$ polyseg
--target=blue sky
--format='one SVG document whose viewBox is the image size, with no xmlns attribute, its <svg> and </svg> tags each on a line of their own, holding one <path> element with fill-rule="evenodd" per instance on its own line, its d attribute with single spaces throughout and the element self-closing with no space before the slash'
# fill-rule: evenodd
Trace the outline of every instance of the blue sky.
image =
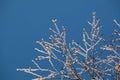
<svg viewBox="0 0 120 80">
<path fill-rule="evenodd" d="M 112 33 L 114 28 L 117 28 L 113 21 L 114 18 L 120 21 L 120 1 L 118 0 L 0 0 L 0 79 L 3 80 L 30 80 L 32 76 L 21 72 L 17 72 L 16 69 L 18 67 L 27 67 L 31 65 L 31 60 L 35 58 L 38 53 L 33 49 L 38 46 L 35 42 L 38 40 L 41 40 L 41 38 L 48 39 L 49 33 L 49 27 L 53 26 L 51 19 L 58 19 L 58 23 L 61 27 L 62 25 L 66 26 L 67 30 L 67 39 L 70 43 L 72 39 L 73 40 L 80 41 L 83 27 L 90 29 L 90 28 L 87 23 L 88 20 L 92 20 L 92 12 L 96 12 L 97 13 L 97 17 L 101 19 L 101 25 L 103 26 L 102 31 L 105 37 L 107 38 Z"/>
</svg>

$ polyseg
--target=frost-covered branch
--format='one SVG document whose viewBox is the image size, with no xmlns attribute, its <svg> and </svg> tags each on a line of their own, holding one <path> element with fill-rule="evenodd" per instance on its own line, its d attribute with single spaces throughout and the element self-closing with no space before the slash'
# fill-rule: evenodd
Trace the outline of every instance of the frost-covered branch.
<svg viewBox="0 0 120 80">
<path fill-rule="evenodd" d="M 117 21 L 117 20 L 114 19 L 113 21 L 115 22 L 118 27 L 120 27 L 120 25 Z"/>
<path fill-rule="evenodd" d="M 106 45 L 101 48 L 103 50 L 109 51 L 113 53 L 112 54 L 107 56 L 107 60 L 106 58 L 105 62 L 109 67 L 109 72 L 111 73 L 111 77 L 112 75 L 114 80 L 119 80 L 120 78 L 120 32 L 116 30 L 114 30 L 114 32 L 113 37 L 115 37 L 111 40 L 111 44 Z M 119 27 L 120 27 L 120 24 L 115 20 L 114 19 L 115 24 Z"/>
<path fill-rule="evenodd" d="M 114 30 L 113 38 L 109 44 L 102 45 L 101 43 L 105 40 L 102 37 L 100 32 L 102 27 L 100 25 L 100 20 L 96 18 L 96 14 L 97 13 L 93 12 L 92 17 L 92 22 L 88 21 L 88 23 L 90 26 L 90 31 L 86 30 L 88 29 L 83 28 L 82 41 L 83 42 L 79 43 L 78 42 L 74 40 L 70 43 L 69 44 L 66 40 L 66 30 L 64 26 L 63 26 L 60 28 L 57 24 L 57 19 L 53 19 L 52 21 L 54 26 L 54 28 L 49 28 L 51 32 L 51 34 L 48 41 L 41 39 L 40 41 L 36 41 L 36 43 L 41 47 L 35 48 L 36 51 L 40 53 L 36 58 L 32 60 L 34 67 L 22 68 L 18 68 L 17 71 L 21 71 L 35 76 L 36 78 L 31 80 L 88 80 L 87 76 L 88 77 L 89 76 L 91 80 L 112 80 L 107 77 L 107 76 L 111 76 L 113 80 L 119 80 L 120 78 L 120 31 L 116 30 Z M 120 24 L 115 20 L 114 19 L 115 24 L 119 27 L 120 27 Z M 106 51 L 108 52 L 101 53 L 101 51 Z M 105 55 L 103 59 L 101 55 Z M 110 54 L 107 53 L 111 52 L 110 53 Z M 86 75 L 86 77 L 83 76 Z"/>
<path fill-rule="evenodd" d="M 52 35 L 50 35 L 49 39 L 50 41 L 48 42 L 43 39 L 41 41 L 37 41 L 35 42 L 41 46 L 41 49 L 37 48 L 35 48 L 35 50 L 41 53 L 38 57 L 33 60 L 32 59 L 33 64 L 37 67 L 34 69 L 29 68 L 25 69 L 16 69 L 19 71 L 23 71 L 27 73 L 31 74 L 37 77 L 37 78 L 33 80 L 45 79 L 58 78 L 58 76 L 61 80 L 69 78 L 67 79 L 79 79 L 79 80 L 81 79 L 78 75 L 73 67 L 73 66 L 75 62 L 75 61 L 72 56 L 70 52 L 70 50 L 67 45 L 66 38 L 66 30 L 64 26 L 62 28 L 62 32 L 58 27 L 58 26 L 56 22 L 58 21 L 56 19 L 51 21 L 53 22 L 53 23 L 55 27 L 55 29 L 51 28 L 50 29 L 51 33 L 52 31 Z M 40 62 L 46 60 L 47 60 L 47 62 L 51 65 L 46 68 L 42 68 L 42 64 L 37 64 Z M 37 73 L 35 73 L 35 71 L 46 72 L 49 74 L 45 76 L 43 76 Z M 55 62 L 56 60 L 57 62 L 57 63 Z M 60 65 L 59 66 L 59 67 L 56 66 Z M 50 68 L 51 66 L 51 70 Z"/>
<path fill-rule="evenodd" d="M 98 47 L 96 46 L 100 44 L 101 41 L 102 43 L 103 38 L 101 37 L 99 33 L 101 28 L 101 26 L 99 26 L 99 24 L 100 20 L 98 19 L 96 19 L 96 14 L 94 11 L 93 16 L 93 21 L 91 22 L 88 21 L 88 23 L 91 27 L 91 32 L 87 32 L 86 29 L 83 29 L 83 42 L 84 46 L 83 46 L 80 44 L 74 41 L 71 43 L 75 46 L 71 49 L 75 52 L 73 53 L 76 54 L 80 55 L 84 57 L 84 61 L 86 62 L 79 61 L 81 60 L 78 61 L 83 68 L 84 66 L 85 71 L 82 73 L 86 73 L 92 77 L 92 79 L 96 79 L 98 80 L 99 77 L 99 80 L 101 76 L 98 74 L 101 74 L 101 71 L 97 68 L 99 67 L 98 64 L 94 64 L 97 62 L 95 61 L 99 62 L 99 58 L 101 58 L 97 55 L 99 50 L 95 49 Z"/>
</svg>

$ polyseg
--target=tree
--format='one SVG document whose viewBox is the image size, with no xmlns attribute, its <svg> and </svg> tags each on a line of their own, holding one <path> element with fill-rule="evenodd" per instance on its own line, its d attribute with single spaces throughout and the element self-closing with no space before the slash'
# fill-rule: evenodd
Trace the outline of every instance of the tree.
<svg viewBox="0 0 120 80">
<path fill-rule="evenodd" d="M 119 42 L 117 41 L 120 41 L 120 31 L 119 33 L 116 29 L 114 35 L 119 36 L 112 40 L 111 45 L 109 44 L 108 46 L 107 44 L 103 46 L 102 43 L 105 41 L 100 33 L 101 28 L 102 28 L 99 23 L 100 21 L 100 20 L 96 18 L 96 13 L 94 12 L 93 11 L 92 22 L 87 21 L 91 28 L 90 32 L 85 29 L 83 29 L 83 34 L 82 38 L 83 44 L 80 44 L 80 43 L 73 40 L 71 43 L 67 44 L 66 39 L 66 30 L 64 26 L 62 26 L 62 30 L 60 29 L 56 22 L 58 21 L 56 19 L 52 21 L 56 29 L 50 28 L 50 30 L 52 33 L 49 38 L 49 41 L 45 41 L 43 38 L 41 41 L 36 41 L 36 43 L 40 45 L 40 48 L 35 48 L 36 51 L 40 52 L 40 55 L 32 61 L 33 63 L 36 67 L 35 68 L 17 69 L 17 71 L 22 71 L 33 75 L 37 77 L 36 78 L 32 80 L 48 80 L 50 79 L 55 80 L 53 79 L 62 80 L 81 80 L 88 79 L 82 76 L 84 75 L 88 76 L 92 79 L 90 80 L 104 80 L 108 79 L 109 80 L 109 78 L 104 77 L 107 76 L 115 75 L 115 78 L 113 79 L 118 80 L 120 77 L 120 58 L 118 48 L 120 48 L 120 45 L 118 45 Z M 110 55 L 106 57 L 108 58 L 102 58 L 101 53 L 102 49 L 104 51 L 112 51 L 114 55 Z M 45 65 L 49 65 L 47 66 L 41 65 L 45 62 L 49 62 Z M 116 20 L 113 21 L 116 23 L 120 28 L 120 26 Z"/>
</svg>

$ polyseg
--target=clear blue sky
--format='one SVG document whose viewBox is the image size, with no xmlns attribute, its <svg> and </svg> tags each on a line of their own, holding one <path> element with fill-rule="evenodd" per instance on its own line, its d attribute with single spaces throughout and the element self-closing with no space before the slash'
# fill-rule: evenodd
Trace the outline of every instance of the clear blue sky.
<svg viewBox="0 0 120 80">
<path fill-rule="evenodd" d="M 67 40 L 71 42 L 72 38 L 73 39 L 77 41 L 80 41 L 82 33 L 82 28 L 84 27 L 89 29 L 89 27 L 87 23 L 87 21 L 92 19 L 92 12 L 96 12 L 97 13 L 97 17 L 101 19 L 101 24 L 103 27 L 102 31 L 105 36 L 109 36 L 113 31 L 114 28 L 117 28 L 113 21 L 114 18 L 118 20 L 120 23 L 120 0 L 0 0 L 0 80 L 29 80 L 34 76 L 28 75 L 25 73 L 15 71 L 17 67 L 27 67 L 32 65 L 31 60 L 35 58 L 38 54 L 34 49 L 38 45 L 34 42 L 41 39 L 42 38 L 48 39 L 47 38 L 49 35 L 49 27 L 53 25 L 51 21 L 51 19 L 57 18 L 58 19 L 58 23 L 61 27 L 62 25 L 66 26 L 67 30 Z"/>
</svg>

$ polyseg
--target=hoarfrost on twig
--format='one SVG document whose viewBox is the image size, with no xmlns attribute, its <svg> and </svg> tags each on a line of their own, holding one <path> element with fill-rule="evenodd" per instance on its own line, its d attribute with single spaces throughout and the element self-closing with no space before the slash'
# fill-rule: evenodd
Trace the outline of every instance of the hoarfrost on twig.
<svg viewBox="0 0 120 80">
<path fill-rule="evenodd" d="M 107 59 L 105 61 L 108 66 L 109 66 L 111 67 L 107 69 L 109 69 L 108 73 L 109 71 L 113 77 L 114 80 L 119 80 L 120 78 L 120 46 L 119 48 L 120 44 L 119 45 L 120 41 L 119 38 L 120 40 L 120 32 L 116 30 L 114 30 L 114 32 L 113 36 L 116 37 L 111 40 L 111 44 L 103 46 L 101 49 L 104 50 L 112 52 L 112 54 L 107 56 Z M 114 19 L 115 24 L 120 28 L 120 24 L 115 20 Z"/>
<path fill-rule="evenodd" d="M 106 44 L 100 48 L 102 41 L 104 41 L 100 33 L 101 28 L 102 28 L 99 23 L 100 23 L 100 19 L 97 19 L 96 16 L 96 12 L 93 12 L 92 21 L 93 22 L 88 21 L 88 23 L 90 26 L 91 32 L 87 31 L 87 29 L 83 28 L 82 41 L 84 42 L 81 44 L 73 40 L 71 43 L 67 43 L 66 40 L 66 30 L 64 26 L 63 25 L 61 30 L 57 24 L 57 19 L 52 19 L 53 25 L 54 23 L 55 28 L 49 28 L 52 33 L 49 38 L 49 41 L 45 41 L 44 39 L 41 39 L 41 41 L 36 41 L 36 43 L 40 46 L 42 47 L 38 48 L 35 48 L 36 51 L 40 53 L 32 62 L 34 64 L 35 68 L 30 68 L 32 67 L 26 68 L 20 68 L 16 70 L 18 71 L 22 71 L 26 73 L 32 74 L 32 75 L 36 76 L 36 78 L 31 80 L 50 80 L 48 79 L 57 80 L 85 80 L 88 78 L 83 77 L 84 74 L 90 77 L 91 79 L 92 80 L 108 80 L 110 79 L 105 77 L 108 76 L 113 76 L 115 80 L 119 80 L 120 78 L 120 43 L 119 45 L 120 39 L 120 32 L 116 30 L 114 30 L 114 34 L 112 35 L 116 36 L 111 42 L 111 44 Z M 100 55 L 102 54 L 100 51 L 100 50 L 113 52 L 113 54 L 108 55 L 105 59 L 102 59 Z M 47 61 L 49 65 L 50 66 L 44 66 L 42 62 Z M 119 27 L 120 27 L 120 24 L 115 20 L 114 19 L 115 24 Z M 47 73 L 45 75 L 41 74 L 42 72 L 45 73 L 43 72 Z M 105 67 L 104 65 L 105 63 Z"/>
</svg>

